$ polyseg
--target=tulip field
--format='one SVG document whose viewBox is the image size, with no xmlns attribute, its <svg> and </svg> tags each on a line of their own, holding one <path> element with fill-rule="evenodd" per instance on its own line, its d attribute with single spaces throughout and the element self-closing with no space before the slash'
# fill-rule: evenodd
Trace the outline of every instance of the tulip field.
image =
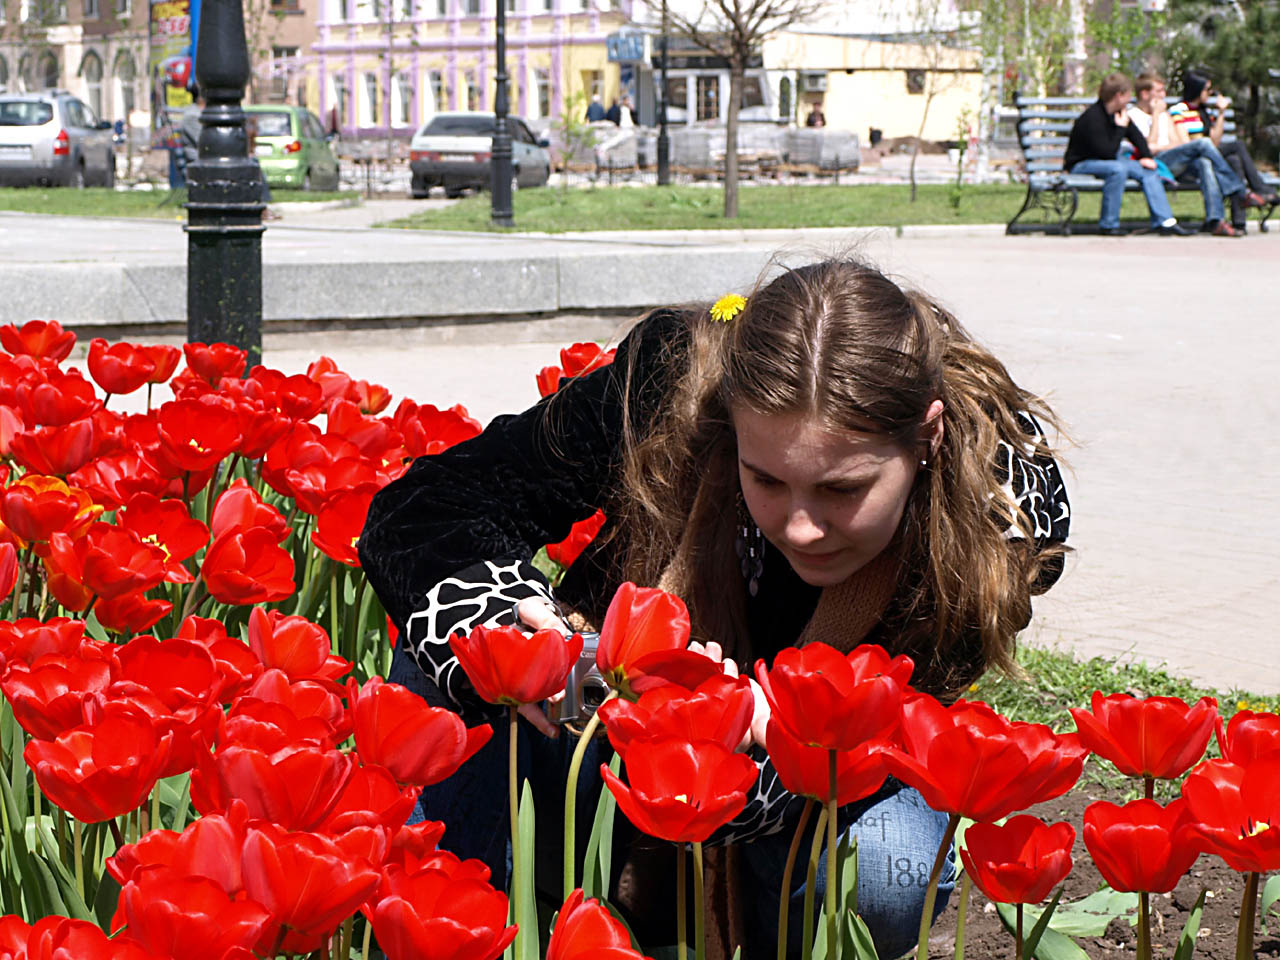
<svg viewBox="0 0 1280 960">
<path fill-rule="evenodd" d="M 575 809 L 584 751 L 575 754 L 565 795 L 565 823 L 592 822 L 591 842 L 578 851 L 570 829 L 561 864 L 534 863 L 532 794 L 511 776 L 508 793 L 513 866 L 509 889 L 495 889 L 486 866 L 451 854 L 445 824 L 409 821 L 420 788 L 451 778 L 494 734 L 387 681 L 395 633 L 361 571 L 356 547 L 373 495 L 418 457 L 435 455 L 481 432 L 464 408 L 419 405 L 317 359 L 302 375 L 246 365 L 246 352 L 221 343 L 176 347 L 91 341 L 83 370 L 68 361 L 76 338 L 53 321 L 0 326 L 0 960 L 244 960 L 280 957 L 458 960 L 706 957 L 702 848 L 744 808 L 766 752 L 785 788 L 805 801 L 783 877 L 812 878 L 827 848 L 825 896 L 801 912 L 779 907 L 779 930 L 803 929 L 806 957 L 874 959 L 874 936 L 856 912 L 857 847 L 836 835 L 835 808 L 872 795 L 892 775 L 950 818 L 927 891 L 930 904 L 948 849 L 959 848 L 958 921 L 944 955 L 964 955 L 965 910 L 989 927 L 987 901 L 1009 933 L 970 942 L 969 956 L 1088 958 L 1078 920 L 1085 895 L 1132 924 L 1136 957 L 1261 956 L 1280 884 L 1280 715 L 1244 709 L 1225 720 L 1214 701 L 1098 692 L 1072 710 L 1075 731 L 1010 720 L 978 700 L 944 704 L 912 688 L 912 661 L 866 645 L 845 654 L 816 643 L 738 673 L 690 648 L 685 604 L 660 590 L 623 584 L 603 621 L 596 663 L 612 690 L 583 733 L 607 737 L 613 751 L 597 810 Z M 521 708 L 562 691 L 583 638 L 483 626 L 450 641 L 477 694 L 514 732 Z M 614 863 L 608 827 L 618 815 L 679 851 L 675 943 L 637 944 L 609 899 Z M 1236 929 L 1216 932 L 1231 952 L 1203 953 L 1204 893 L 1185 909 L 1186 931 L 1165 932 L 1159 899 L 1204 869 L 1235 872 Z M 542 395 L 613 360 L 594 344 L 574 344 L 536 378 Z M 1132 781 L 1143 796 L 1079 803 L 1082 768 L 1090 755 Z M 607 520 L 600 512 L 545 551 L 547 570 L 567 568 Z M 553 872 L 563 894 L 548 905 L 535 896 L 534 873 Z M 1105 889 L 1082 892 L 1079 839 Z M 124 414 L 112 398 L 145 392 L 145 412 Z M 930 955 L 929 909 L 920 920 L 918 960 Z M 749 944 L 747 958 L 785 956 L 774 944 Z"/>
</svg>

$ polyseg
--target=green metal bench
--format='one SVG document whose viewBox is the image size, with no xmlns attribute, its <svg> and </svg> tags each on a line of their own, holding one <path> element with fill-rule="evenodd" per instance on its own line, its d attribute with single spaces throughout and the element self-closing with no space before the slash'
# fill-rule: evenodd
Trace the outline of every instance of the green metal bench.
<svg viewBox="0 0 1280 960">
<path fill-rule="evenodd" d="M 1006 227 L 1007 234 L 1044 232 L 1065 235 L 1098 232 L 1097 224 L 1074 224 L 1079 192 L 1100 193 L 1103 180 L 1092 175 L 1072 174 L 1063 169 L 1063 159 L 1074 120 L 1095 100 L 1087 97 L 1058 97 L 1036 98 L 1017 96 L 1015 102 L 1019 113 L 1018 136 L 1027 176 L 1027 193 L 1022 206 Z M 1174 184 L 1165 183 L 1166 192 L 1199 191 L 1198 181 L 1192 176 L 1186 174 Z M 1224 130 L 1224 139 L 1234 137 L 1233 111 L 1228 110 Z M 1259 230 L 1268 231 L 1267 221 L 1277 207 L 1273 204 L 1263 209 Z M 1263 179 L 1273 190 L 1280 186 L 1280 177 L 1263 173 Z M 1126 182 L 1125 191 L 1141 191 L 1140 183 L 1132 179 Z"/>
</svg>

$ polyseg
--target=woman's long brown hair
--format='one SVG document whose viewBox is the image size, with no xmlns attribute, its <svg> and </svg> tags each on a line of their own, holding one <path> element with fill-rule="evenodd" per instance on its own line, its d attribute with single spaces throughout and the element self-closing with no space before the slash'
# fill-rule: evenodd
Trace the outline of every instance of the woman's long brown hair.
<svg viewBox="0 0 1280 960">
<path fill-rule="evenodd" d="M 991 664 L 1012 669 L 1013 639 L 1029 615 L 1030 587 L 1049 553 L 1030 550 L 1031 529 L 995 475 L 997 444 L 1002 439 L 1021 451 L 1029 440 L 1016 419 L 1025 410 L 1055 429 L 1058 422 L 1043 401 L 1018 387 L 998 359 L 971 339 L 952 315 L 922 294 L 903 289 L 875 269 L 855 260 L 837 258 L 790 270 L 755 291 L 742 314 L 727 324 L 713 322 L 704 309 L 690 309 L 685 355 L 668 359 L 686 366 L 671 402 L 642 437 L 627 427 L 618 532 L 627 546 L 623 573 L 637 583 L 661 585 L 680 594 L 690 607 L 696 637 L 719 642 L 730 655 L 748 656 L 738 639 L 746 636 L 744 590 L 733 545 L 738 485 L 736 446 L 730 411 L 744 408 L 764 415 L 801 413 L 816 417 L 831 429 L 880 434 L 914 453 L 919 452 L 925 413 L 934 399 L 943 400 L 943 439 L 917 477 L 898 536 L 904 580 L 899 584 L 896 652 L 909 652 L 917 662 L 915 683 L 934 693 L 952 693 Z M 1009 523 L 1020 525 L 1024 541 L 1006 538 Z"/>
</svg>

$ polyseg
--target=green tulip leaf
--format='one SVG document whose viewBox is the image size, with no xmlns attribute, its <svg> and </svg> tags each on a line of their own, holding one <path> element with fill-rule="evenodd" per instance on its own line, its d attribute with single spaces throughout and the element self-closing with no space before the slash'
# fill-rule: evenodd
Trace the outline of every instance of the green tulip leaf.
<svg viewBox="0 0 1280 960">
<path fill-rule="evenodd" d="M 104 870 L 98 886 L 94 900 L 93 909 L 95 921 L 104 931 L 110 932 L 110 923 L 118 904 L 121 886 L 111 874 Z"/>
<path fill-rule="evenodd" d="M 617 805 L 612 791 L 602 787 L 598 801 L 592 827 L 586 850 L 583 871 L 583 888 L 585 897 L 604 900 L 609 894 L 613 831 Z M 615 753 L 609 764 L 610 770 L 617 776 L 621 766 L 621 755 Z"/>
<path fill-rule="evenodd" d="M 1198 934 L 1207 892 L 1203 888 L 1184 925 L 1173 960 L 1191 960 Z"/>
<path fill-rule="evenodd" d="M 535 809 L 530 785 L 526 779 L 523 786 L 517 817 L 519 836 L 512 841 L 520 844 L 521 876 L 515 877 L 513 890 L 522 903 L 522 916 L 529 918 L 526 930 L 522 930 L 518 942 L 522 945 L 517 960 L 540 960 L 542 954 L 538 929 L 534 874 L 535 842 Z"/>
<path fill-rule="evenodd" d="M 1050 928 L 1057 932 L 1070 937 L 1102 937 L 1112 918 L 1129 916 L 1131 925 L 1136 922 L 1138 903 L 1138 893 L 1115 891 L 1108 887 L 1103 888 L 1081 899 L 1059 904 L 1050 922 Z M 1042 911 L 1029 905 L 1024 908 L 1024 921 L 1033 923 L 1040 918 Z"/>
<path fill-rule="evenodd" d="M 870 932 L 862 918 L 853 912 L 846 912 L 846 943 L 850 944 L 846 951 L 845 955 L 853 960 L 880 960 Z"/>
<path fill-rule="evenodd" d="M 1259 910 L 1259 916 L 1261 917 L 1263 931 L 1269 933 L 1267 926 L 1267 918 L 1270 910 L 1280 899 L 1280 873 L 1269 878 L 1263 886 L 1261 893 L 1261 904 Z"/>
<path fill-rule="evenodd" d="M 1089 960 L 1088 955 L 1070 938 L 1046 926 L 1042 932 L 1033 952 L 1027 952 L 1026 957 L 1033 957 L 1037 960 Z M 1016 918 L 1014 905 L 997 903 L 996 907 L 998 915 L 1011 935 L 1016 932 Z M 1028 918 L 1024 907 L 1024 929 Z M 1026 939 L 1023 947 L 1027 946 Z"/>
<path fill-rule="evenodd" d="M 1051 920 L 1060 900 L 1064 887 L 1060 887 L 1049 905 L 1034 925 L 1024 941 L 1023 960 L 1032 960 L 1035 956 L 1037 947 Z"/>
</svg>

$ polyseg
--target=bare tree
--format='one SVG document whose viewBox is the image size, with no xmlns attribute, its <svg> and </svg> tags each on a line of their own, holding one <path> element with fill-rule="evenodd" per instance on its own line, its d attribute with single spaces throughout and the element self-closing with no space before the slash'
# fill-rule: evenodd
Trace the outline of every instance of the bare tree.
<svg viewBox="0 0 1280 960">
<path fill-rule="evenodd" d="M 260 102 L 263 67 L 272 62 L 274 43 L 285 15 L 271 0 L 242 0 L 246 39 L 250 58 L 251 68 L 249 83 L 249 102 Z"/>
<path fill-rule="evenodd" d="M 764 40 L 776 32 L 809 19 L 827 6 L 826 0 L 702 0 L 695 14 L 680 12 L 657 0 L 644 0 L 652 10 L 665 12 L 674 31 L 687 37 L 697 46 L 729 62 L 730 90 L 726 122 L 725 185 L 724 215 L 727 220 L 738 216 L 738 166 L 737 137 L 746 66 L 752 56 L 760 51 Z"/>
</svg>

